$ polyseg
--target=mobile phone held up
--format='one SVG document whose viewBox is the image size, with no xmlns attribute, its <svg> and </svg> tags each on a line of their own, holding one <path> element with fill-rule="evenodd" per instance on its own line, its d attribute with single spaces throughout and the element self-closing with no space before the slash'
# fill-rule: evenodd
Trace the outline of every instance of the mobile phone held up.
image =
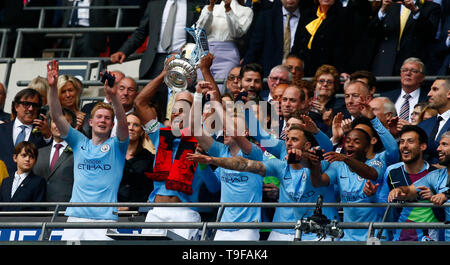
<svg viewBox="0 0 450 265">
<path fill-rule="evenodd" d="M 290 164 L 296 164 L 301 162 L 300 160 L 296 160 L 296 155 L 295 153 L 291 153 L 288 155 L 288 159 L 287 163 Z"/>
<path fill-rule="evenodd" d="M 105 71 L 104 73 L 103 71 L 101 82 L 104 83 L 105 83 L 105 81 L 109 82 L 107 84 L 109 87 L 113 87 L 115 82 L 115 76 L 112 75 Z"/>
</svg>

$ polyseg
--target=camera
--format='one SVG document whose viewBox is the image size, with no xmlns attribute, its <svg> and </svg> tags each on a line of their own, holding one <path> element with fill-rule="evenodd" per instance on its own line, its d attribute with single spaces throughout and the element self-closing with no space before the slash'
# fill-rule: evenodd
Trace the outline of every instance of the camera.
<svg viewBox="0 0 450 265">
<path fill-rule="evenodd" d="M 236 97 L 235 102 L 242 101 L 242 97 L 246 97 L 248 96 L 248 92 L 246 91 L 242 92 L 240 92 Z"/>
<path fill-rule="evenodd" d="M 107 83 L 109 87 L 113 87 L 115 82 L 115 76 L 114 76 L 110 74 L 105 71 L 102 76 L 101 82 L 104 83 L 105 83 L 105 81 L 109 82 Z"/>
<path fill-rule="evenodd" d="M 342 238 L 344 234 L 342 230 L 337 227 L 337 220 L 330 221 L 326 216 L 322 214 L 322 209 L 323 199 L 322 195 L 319 195 L 316 203 L 316 207 L 314 211 L 313 215 L 307 218 L 303 218 L 297 221 L 297 225 L 295 227 L 296 232 L 294 241 L 300 241 L 302 232 L 307 233 L 316 233 L 320 240 L 326 238 L 327 235 L 333 239 L 338 238 Z"/>
</svg>

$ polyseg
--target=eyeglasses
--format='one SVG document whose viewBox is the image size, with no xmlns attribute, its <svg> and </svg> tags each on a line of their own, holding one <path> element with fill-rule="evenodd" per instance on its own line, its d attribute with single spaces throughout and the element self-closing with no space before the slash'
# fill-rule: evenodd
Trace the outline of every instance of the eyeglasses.
<svg viewBox="0 0 450 265">
<path fill-rule="evenodd" d="M 400 69 L 402 73 L 410 72 L 414 74 L 417 74 L 422 72 L 416 69 L 404 68 L 402 68 Z"/>
<path fill-rule="evenodd" d="M 17 103 L 22 105 L 26 108 L 30 108 L 28 107 L 33 106 L 33 108 L 39 108 L 40 106 L 40 104 L 32 102 L 26 101 L 18 101 Z"/>
<path fill-rule="evenodd" d="M 240 80 L 241 79 L 240 76 L 236 75 L 230 75 L 226 78 L 230 81 Z"/>
<path fill-rule="evenodd" d="M 321 79 L 317 81 L 319 82 L 318 83 L 322 85 L 325 84 L 329 85 L 334 83 L 334 81 L 330 80 Z"/>
<path fill-rule="evenodd" d="M 285 84 L 289 83 L 289 81 L 280 77 L 273 77 L 269 76 L 269 79 L 274 82 L 279 81 L 279 83 L 285 83 Z"/>
</svg>

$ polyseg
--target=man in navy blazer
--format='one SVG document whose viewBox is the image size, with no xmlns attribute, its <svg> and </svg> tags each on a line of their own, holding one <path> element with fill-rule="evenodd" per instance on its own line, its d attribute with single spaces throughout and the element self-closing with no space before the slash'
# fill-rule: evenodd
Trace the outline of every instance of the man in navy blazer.
<svg viewBox="0 0 450 265">
<path fill-rule="evenodd" d="M 26 88 L 17 93 L 12 104 L 12 113 L 14 118 L 11 122 L 0 124 L 0 160 L 3 160 L 7 168 L 9 175 L 12 176 L 16 170 L 16 165 L 13 160 L 13 152 L 18 138 L 21 133 L 22 129 L 20 126 L 24 125 L 24 131 L 25 135 L 22 141 L 29 141 L 35 144 L 38 149 L 50 143 L 51 135 L 47 122 L 45 118 L 42 120 L 38 119 L 39 109 L 41 108 L 42 102 L 41 95 L 35 90 L 30 88 Z"/>
<path fill-rule="evenodd" d="M 401 108 L 405 100 L 403 96 L 408 93 L 411 97 L 409 100 L 409 112 L 406 121 L 411 123 L 410 117 L 415 105 L 420 102 L 426 102 L 427 98 L 428 90 L 423 87 L 423 83 L 425 79 L 425 66 L 423 62 L 419 59 L 414 57 L 410 57 L 404 61 L 400 70 L 400 76 L 401 88 L 388 91 L 381 93 L 381 96 L 388 97 L 395 104 L 395 108 L 400 119 L 401 115 Z"/>
<path fill-rule="evenodd" d="M 437 78 L 432 85 L 429 94 L 428 92 L 429 100 L 429 106 L 434 108 L 438 110 L 438 114 L 431 118 L 423 121 L 418 124 L 418 126 L 425 130 L 428 136 L 428 147 L 425 153 L 427 155 L 426 160 L 433 164 L 438 163 L 438 157 L 437 148 L 439 144 L 440 139 L 443 134 L 450 129 L 450 78 L 446 77 Z M 439 127 L 437 127 L 437 122 L 439 118 Z"/>
<path fill-rule="evenodd" d="M 263 11 L 256 22 L 254 30 L 251 36 L 249 46 L 243 60 L 243 65 L 250 63 L 258 63 L 263 66 L 264 72 L 264 77 L 268 76 L 271 69 L 277 65 L 282 64 L 283 57 L 284 35 L 284 13 L 288 11 L 297 14 L 296 20 L 300 23 L 300 18 L 297 16 L 301 16 L 300 12 L 298 8 L 300 0 L 289 1 L 287 0 L 274 0 L 274 3 L 271 9 Z M 298 22 L 296 27 L 291 29 L 291 36 L 294 36 L 299 23 Z M 292 17 L 290 25 L 293 25 L 292 21 L 295 21 Z M 291 37 L 291 45 L 293 42 L 294 37 Z"/>
<path fill-rule="evenodd" d="M 14 150 L 13 158 L 15 163 L 17 163 L 17 170 L 9 177 L 3 180 L 0 190 L 0 202 L 43 202 L 46 190 L 46 184 L 45 179 L 34 174 L 32 170 L 36 162 L 38 151 L 35 145 L 31 142 L 23 141 L 18 144 Z M 40 207 L 20 206 L 11 207 L 5 206 L 0 210 L 7 211 L 40 210 Z"/>
</svg>

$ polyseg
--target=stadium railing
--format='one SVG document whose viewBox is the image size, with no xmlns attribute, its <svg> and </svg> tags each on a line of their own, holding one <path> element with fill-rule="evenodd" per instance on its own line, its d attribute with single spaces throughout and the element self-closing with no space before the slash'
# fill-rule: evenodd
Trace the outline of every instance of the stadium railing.
<svg viewBox="0 0 450 265">
<path fill-rule="evenodd" d="M 52 202 L 30 203 L 22 202 L 24 203 L 0 203 L 0 207 L 15 206 L 55 207 L 54 211 L 0 211 L 0 229 L 41 229 L 41 233 L 39 237 L 38 241 L 48 241 L 51 230 L 56 229 L 74 228 L 81 229 L 107 228 L 112 229 L 140 229 L 147 228 L 170 229 L 187 229 L 185 228 L 198 229 L 201 231 L 201 241 L 209 241 L 208 235 L 209 230 L 220 229 L 295 229 L 297 222 L 257 222 L 241 223 L 219 222 L 223 209 L 230 207 L 303 207 L 314 208 L 317 203 L 223 203 L 213 202 L 191 203 L 131 203 L 127 202 L 117 203 L 88 203 Z M 62 207 L 175 207 L 218 208 L 218 213 L 216 221 L 212 222 L 205 221 L 199 222 L 142 222 L 143 219 L 133 218 L 119 218 L 119 222 L 101 222 L 69 223 L 56 219 L 65 212 L 60 210 Z M 338 222 L 335 226 L 341 229 L 368 229 L 368 240 L 363 242 L 366 244 L 381 244 L 380 240 L 381 234 L 374 235 L 375 229 L 450 229 L 450 222 L 444 222 L 427 223 L 421 222 L 385 222 L 384 217 L 382 222 Z M 449 207 L 450 203 L 446 203 L 441 206 L 437 206 L 430 203 L 323 203 L 322 207 L 336 207 L 340 208 L 349 207 L 379 207 L 386 208 L 385 213 L 392 208 L 405 207 L 428 207 L 432 208 L 441 207 Z M 119 215 L 136 216 L 144 214 L 137 211 L 128 211 L 115 213 Z M 51 216 L 51 220 L 39 221 L 26 221 L 30 219 L 36 220 L 36 216 L 43 219 Z M 17 216 L 17 219 L 9 219 L 15 221 L 4 221 L 5 215 L 9 218 Z"/>
</svg>

